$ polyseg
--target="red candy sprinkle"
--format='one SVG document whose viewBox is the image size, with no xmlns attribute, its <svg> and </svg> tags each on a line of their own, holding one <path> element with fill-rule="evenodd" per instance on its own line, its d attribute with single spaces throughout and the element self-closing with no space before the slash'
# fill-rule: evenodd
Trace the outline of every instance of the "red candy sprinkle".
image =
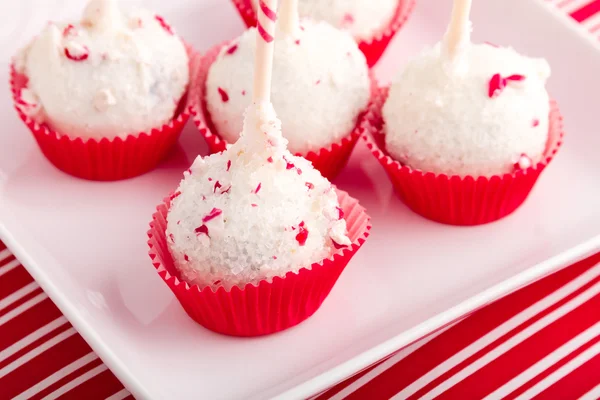
<svg viewBox="0 0 600 400">
<path fill-rule="evenodd" d="M 492 76 L 489 83 L 488 96 L 491 98 L 498 96 L 511 81 L 517 82 L 525 80 L 525 76 L 517 74 L 514 74 L 506 78 L 502 78 L 500 74 L 496 74 Z"/>
<path fill-rule="evenodd" d="M 71 34 L 75 34 L 73 33 L 77 30 L 76 29 L 72 24 L 70 24 L 66 26 L 63 31 L 63 36 L 65 37 L 70 35 Z"/>
<path fill-rule="evenodd" d="M 277 256 L 273 256 L 273 259 L 276 260 L 277 260 Z"/>
<path fill-rule="evenodd" d="M 296 42 L 295 43 L 296 45 L 300 45 L 300 40 L 298 39 L 294 41 Z"/>
<path fill-rule="evenodd" d="M 304 246 L 306 242 L 308 235 L 308 231 L 305 227 L 303 222 L 302 221 L 299 225 L 299 232 L 296 236 L 295 238 L 297 242 L 298 242 L 300 246 Z"/>
<path fill-rule="evenodd" d="M 352 14 L 348 13 L 346 13 L 343 18 L 343 24 L 353 24 L 354 22 L 354 18 Z"/>
<path fill-rule="evenodd" d="M 181 195 L 181 191 L 176 191 L 176 192 L 172 194 L 169 198 L 170 202 L 171 201 L 180 195 Z"/>
<path fill-rule="evenodd" d="M 165 21 L 163 17 L 156 15 L 155 18 L 164 30 L 171 35 L 174 35 L 174 32 L 171 26 Z"/>
<path fill-rule="evenodd" d="M 228 160 L 227 164 L 227 168 L 226 171 L 229 171 L 231 166 L 231 160 Z"/>
<path fill-rule="evenodd" d="M 532 126 L 535 127 L 539 126 L 540 122 L 539 119 L 534 119 L 532 123 Z"/>
<path fill-rule="evenodd" d="M 270 157 L 266 160 L 270 163 L 273 163 L 273 159 L 274 158 Z"/>
<path fill-rule="evenodd" d="M 206 223 L 217 217 L 222 214 L 222 210 L 217 208 L 214 208 L 202 219 L 203 223 Z"/>
<path fill-rule="evenodd" d="M 306 182 L 305 184 L 308 189 L 310 190 L 314 189 L 314 184 L 310 183 L 311 182 Z"/>
<path fill-rule="evenodd" d="M 338 250 L 349 246 L 346 245 L 343 245 L 338 243 L 332 239 L 331 238 L 332 242 L 332 243 L 335 249 L 339 249 Z"/>
<path fill-rule="evenodd" d="M 234 53 L 235 53 L 236 49 L 237 51 L 238 46 L 237 44 L 233 44 L 232 46 L 227 49 L 226 53 L 230 55 Z"/>
<path fill-rule="evenodd" d="M 189 258 L 187 254 L 184 254 L 184 259 L 185 261 L 189 261 Z"/>
<path fill-rule="evenodd" d="M 213 192 L 214 193 L 216 193 L 216 190 L 222 187 L 222 186 L 219 181 L 216 181 L 214 185 Z"/>
<path fill-rule="evenodd" d="M 290 162 L 284 157 L 284 159 L 286 162 L 286 169 L 289 170 L 294 168 L 295 166 L 294 164 Z"/>
<path fill-rule="evenodd" d="M 64 52 L 65 56 L 71 60 L 78 62 L 88 59 L 89 55 L 89 50 L 87 46 L 83 46 L 84 50 L 83 54 L 75 55 L 70 53 L 69 49 L 65 46 Z"/>
<path fill-rule="evenodd" d="M 224 102 L 228 102 L 229 98 L 229 97 L 226 91 L 220 87 L 219 86 L 218 91 L 221 97 L 223 103 Z"/>
<path fill-rule="evenodd" d="M 209 182 L 213 180 L 211 177 L 208 177 L 208 180 Z"/>
<path fill-rule="evenodd" d="M 338 220 L 339 220 L 343 219 L 344 215 L 344 212 L 342 208 L 338 207 L 335 208 L 338 210 Z"/>
<path fill-rule="evenodd" d="M 201 226 L 196 228 L 195 231 L 195 233 L 199 236 L 200 234 L 204 234 L 210 237 L 209 234 L 208 227 L 207 229 L 206 225 L 201 225 Z"/>
<path fill-rule="evenodd" d="M 254 203 L 252 203 L 251 206 L 253 207 L 257 207 L 258 205 Z"/>
<path fill-rule="evenodd" d="M 221 191 L 220 194 L 222 194 L 229 193 L 231 189 L 231 185 L 226 189 Z"/>
<path fill-rule="evenodd" d="M 320 79 L 318 80 L 317 80 L 315 84 L 318 85 L 322 82 L 321 81 Z"/>
<path fill-rule="evenodd" d="M 300 175 L 302 174 L 302 170 L 299 168 L 297 168 L 297 172 L 299 176 Z"/>
<path fill-rule="evenodd" d="M 260 191 L 261 187 L 261 183 L 259 183 L 254 191 L 255 195 L 256 194 Z"/>
<path fill-rule="evenodd" d="M 172 242 L 174 242 L 175 241 L 174 236 L 171 232 L 169 235 L 169 237 L 171 241 Z"/>
<path fill-rule="evenodd" d="M 241 92 L 244 97 L 246 93 L 246 91 L 245 90 L 241 90 L 243 91 Z"/>
</svg>

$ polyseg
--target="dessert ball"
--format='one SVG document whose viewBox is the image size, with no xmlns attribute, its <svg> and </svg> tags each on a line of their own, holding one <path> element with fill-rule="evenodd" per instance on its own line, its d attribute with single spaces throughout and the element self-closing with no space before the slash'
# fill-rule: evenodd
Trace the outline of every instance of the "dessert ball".
<svg viewBox="0 0 600 400">
<path fill-rule="evenodd" d="M 386 28 L 392 18 L 398 6 L 399 0 L 379 0 L 375 1 L 367 0 L 298 0 L 298 11 L 300 16 L 312 19 L 318 21 L 325 21 L 337 28 L 348 30 L 354 37 L 360 40 L 369 40 Z M 258 0 L 251 0 L 255 9 L 258 4 Z"/>
<path fill-rule="evenodd" d="M 438 174 L 466 176 L 489 176 L 514 172 L 516 168 L 527 168 L 541 160 L 548 140 L 550 101 L 545 84 L 550 75 L 550 68 L 546 60 L 524 57 L 511 48 L 500 48 L 486 44 L 469 44 L 463 50 L 460 60 L 450 61 L 440 45 L 425 51 L 407 65 L 391 86 L 388 98 L 383 108 L 386 150 L 393 158 L 415 169 Z"/>
<path fill-rule="evenodd" d="M 162 17 L 144 10 L 123 14 L 114 0 L 90 0 L 80 22 L 66 23 L 51 23 L 19 55 L 15 61 L 16 71 L 28 77 L 28 84 L 21 94 L 23 111 L 40 122 L 45 122 L 58 132 L 72 137 L 91 138 L 115 138 L 148 131 L 169 122 L 173 118 L 179 103 L 187 89 L 189 79 L 188 56 L 184 44 Z"/>
<path fill-rule="evenodd" d="M 322 22 L 316 23 L 305 21 L 295 37 L 279 31 L 276 35 L 271 98 L 276 111 L 283 124 L 283 134 L 288 141 L 290 152 L 304 154 L 312 150 L 317 150 L 340 140 L 352 132 L 361 113 L 367 106 L 370 96 L 370 79 L 365 58 L 349 35 Z M 251 28 L 230 45 L 224 48 L 210 67 L 205 85 L 207 111 L 219 135 L 229 143 L 236 141 L 242 128 L 244 111 L 251 101 L 256 28 Z"/>
<path fill-rule="evenodd" d="M 307 160 L 292 155 L 286 148 L 286 140 L 281 137 L 280 124 L 270 103 L 249 107 L 245 117 L 244 131 L 238 141 L 225 151 L 205 158 L 198 157 L 174 193 L 167 218 L 167 241 L 176 266 L 186 281 L 201 287 L 227 288 L 258 282 L 301 269 L 330 256 L 337 248 L 352 244 L 346 234 L 346 224 L 333 187 Z"/>
</svg>

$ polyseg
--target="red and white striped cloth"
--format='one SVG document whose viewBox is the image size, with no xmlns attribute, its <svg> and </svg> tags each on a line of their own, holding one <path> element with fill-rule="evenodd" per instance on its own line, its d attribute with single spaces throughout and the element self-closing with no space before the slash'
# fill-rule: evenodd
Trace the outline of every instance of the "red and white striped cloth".
<svg viewBox="0 0 600 400">
<path fill-rule="evenodd" d="M 600 398 L 600 253 L 528 286 L 476 312 L 467 318 L 396 353 L 319 395 L 315 399 L 480 399 L 579 399 L 594 400 Z M 133 398 L 74 329 L 47 296 L 5 246 L 0 241 L 0 399 L 57 399 L 116 400 Z M 566 12 L 600 39 L 600 0 L 545 0 Z"/>
</svg>

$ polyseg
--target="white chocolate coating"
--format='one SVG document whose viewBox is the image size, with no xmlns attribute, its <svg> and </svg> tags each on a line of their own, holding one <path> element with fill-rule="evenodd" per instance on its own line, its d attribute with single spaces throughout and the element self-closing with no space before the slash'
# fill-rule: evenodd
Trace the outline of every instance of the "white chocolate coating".
<svg viewBox="0 0 600 400">
<path fill-rule="evenodd" d="M 32 115 L 33 107 L 23 108 L 27 113 L 41 122 L 46 122 L 58 132 L 72 137 L 91 138 L 95 139 L 121 137 L 161 127 L 172 119 L 189 83 L 188 56 L 184 45 L 162 18 L 144 9 L 124 15 L 113 0 L 90 0 L 81 22 L 69 24 L 50 24 L 19 55 L 15 62 L 16 70 L 29 78 L 28 89 L 39 104 Z"/>
<path fill-rule="evenodd" d="M 387 150 L 393 158 L 415 169 L 441 174 L 467 176 L 488 176 L 514 172 L 516 164 L 520 166 L 527 164 L 519 161 L 526 155 L 533 164 L 540 161 L 545 150 L 548 138 L 550 98 L 544 86 L 551 72 L 546 60 L 523 57 L 511 48 L 499 48 L 486 44 L 476 45 L 468 43 L 459 59 L 452 63 L 442 54 L 440 45 L 426 51 L 406 65 L 390 88 L 389 96 L 383 108 Z M 501 88 L 494 92 L 492 80 L 497 73 L 502 81 Z"/>
<path fill-rule="evenodd" d="M 244 132 L 239 140 L 224 152 L 205 157 L 198 157 L 181 182 L 168 213 L 167 241 L 176 266 L 189 283 L 215 288 L 223 286 L 227 289 L 283 275 L 290 271 L 297 271 L 330 256 L 337 245 L 347 245 L 351 243 L 346 234 L 346 223 L 340 210 L 335 191 L 329 182 L 303 158 L 293 156 L 286 148 L 286 140 L 281 137 L 281 123 L 276 117 L 271 105 L 267 103 L 259 106 L 250 106 L 246 112 Z"/>
<path fill-rule="evenodd" d="M 367 106 L 370 96 L 370 81 L 365 58 L 349 35 L 324 23 L 311 23 L 305 20 L 296 38 L 278 32 L 275 39 L 275 49 L 271 100 L 283 124 L 283 134 L 288 139 L 290 151 L 302 154 L 325 147 L 350 134 L 356 124 L 359 115 Z M 206 82 L 206 95 L 207 109 L 219 135 L 231 144 L 237 140 L 243 124 L 242 116 L 252 97 L 252 78 L 254 69 L 255 29 L 250 28 L 230 46 L 223 49 L 209 70 Z"/>
</svg>

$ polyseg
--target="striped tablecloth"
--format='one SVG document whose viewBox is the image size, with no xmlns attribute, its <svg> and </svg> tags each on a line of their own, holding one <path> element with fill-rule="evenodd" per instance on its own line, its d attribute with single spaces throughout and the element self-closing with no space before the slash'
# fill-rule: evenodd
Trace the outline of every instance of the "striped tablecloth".
<svg viewBox="0 0 600 400">
<path fill-rule="evenodd" d="M 477 312 L 462 321 L 404 349 L 319 395 L 316 399 L 457 399 L 600 399 L 600 253 L 513 293 Z M 0 241 L 0 399 L 133 399 L 130 394 L 107 368 L 5 246 Z M 592 35 L 600 37 L 600 0 L 546 0 L 586 27 Z"/>
</svg>

